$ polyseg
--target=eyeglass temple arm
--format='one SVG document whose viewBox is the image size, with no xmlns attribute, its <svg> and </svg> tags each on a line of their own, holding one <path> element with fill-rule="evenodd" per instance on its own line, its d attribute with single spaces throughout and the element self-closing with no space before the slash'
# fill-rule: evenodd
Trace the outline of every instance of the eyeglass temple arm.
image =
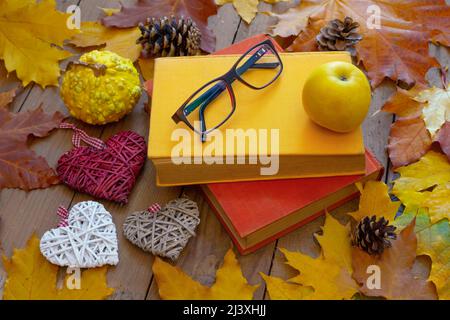
<svg viewBox="0 0 450 320">
<path fill-rule="evenodd" d="M 206 108 L 209 104 L 212 101 L 218 96 L 226 89 L 226 85 L 222 84 L 223 83 L 219 83 L 214 86 L 215 88 L 217 85 L 217 89 L 213 92 L 207 97 L 205 99 L 202 103 L 199 112 L 199 117 L 201 129 L 200 132 L 202 132 L 201 137 L 202 142 L 206 142 L 206 134 L 204 133 L 206 130 L 206 125 L 204 117 L 204 112 Z"/>
<path fill-rule="evenodd" d="M 186 116 L 193 112 L 197 108 L 207 99 L 210 101 L 213 101 L 207 98 L 212 95 L 216 97 L 227 88 L 220 83 L 218 83 L 212 87 L 195 100 L 185 107 L 183 111 Z M 250 58 L 246 62 L 246 63 L 236 70 L 239 75 L 241 75 L 246 71 L 251 68 L 258 69 L 274 69 L 279 66 L 279 62 L 271 63 L 255 63 L 264 55 L 260 53 L 261 49 Z"/>
</svg>

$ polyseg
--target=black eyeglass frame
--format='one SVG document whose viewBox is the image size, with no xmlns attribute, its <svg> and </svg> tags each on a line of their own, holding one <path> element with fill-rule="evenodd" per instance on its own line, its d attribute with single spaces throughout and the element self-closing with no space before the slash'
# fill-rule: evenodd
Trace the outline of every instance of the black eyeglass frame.
<svg viewBox="0 0 450 320">
<path fill-rule="evenodd" d="M 271 40 L 269 39 L 255 45 L 246 51 L 236 62 L 227 73 L 210 81 L 201 87 L 190 96 L 173 115 L 172 118 L 175 123 L 184 122 L 188 127 L 201 136 L 202 142 L 205 142 L 207 134 L 223 125 L 233 114 L 236 108 L 236 100 L 234 92 L 232 88 L 232 83 L 237 80 L 254 90 L 260 90 L 266 88 L 278 79 L 283 70 L 283 64 L 281 59 Z M 232 104 L 232 109 L 228 116 L 221 122 L 213 128 L 207 129 L 203 114 L 207 106 L 218 96 L 227 88 Z M 278 72 L 270 82 L 260 87 L 255 86 L 244 80 L 238 72 L 237 68 L 243 59 L 248 59 L 247 64 L 252 58 L 256 60 L 241 73 L 242 74 L 251 68 L 268 69 L 280 68 Z M 272 63 L 265 63 L 255 64 L 266 52 L 260 53 L 267 45 L 279 61 Z M 201 131 L 197 131 L 187 118 L 188 115 L 200 106 L 200 119 Z M 195 100 L 191 101 L 200 92 L 217 81 L 217 84 L 208 90 Z M 258 47 L 262 47 L 252 57 L 248 58 L 247 55 Z M 195 104 L 188 110 L 185 109 L 192 104 Z M 224 83 L 225 87 L 219 85 Z"/>
</svg>

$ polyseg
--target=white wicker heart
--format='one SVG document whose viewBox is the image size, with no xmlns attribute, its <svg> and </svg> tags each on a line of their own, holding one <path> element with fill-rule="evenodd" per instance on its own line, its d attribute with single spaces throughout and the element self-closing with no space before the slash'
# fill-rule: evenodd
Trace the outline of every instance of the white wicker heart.
<svg viewBox="0 0 450 320">
<path fill-rule="evenodd" d="M 41 239 L 40 246 L 41 253 L 52 263 L 60 266 L 64 266 L 84 268 L 90 268 L 99 267 L 107 264 L 116 266 L 119 261 L 118 254 L 118 244 L 116 230 L 111 214 L 107 211 L 102 204 L 92 201 L 86 201 L 79 203 L 72 207 L 68 216 L 68 226 L 56 228 L 46 232 Z"/>
</svg>

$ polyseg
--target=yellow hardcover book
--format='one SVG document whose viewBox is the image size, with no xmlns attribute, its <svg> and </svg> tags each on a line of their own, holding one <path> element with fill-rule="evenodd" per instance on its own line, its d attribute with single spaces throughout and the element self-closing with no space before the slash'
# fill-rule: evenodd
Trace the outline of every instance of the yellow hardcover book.
<svg viewBox="0 0 450 320">
<path fill-rule="evenodd" d="M 312 123 L 302 107 L 302 89 L 309 74 L 319 65 L 332 61 L 342 61 L 351 62 L 350 54 L 342 52 L 315 52 L 313 53 L 279 53 L 285 68 L 279 78 L 267 88 L 260 90 L 253 90 L 236 80 L 232 85 L 236 100 L 236 108 L 234 114 L 218 129 L 208 134 L 208 141 L 202 143 L 199 135 L 188 128 L 184 122 L 175 123 L 171 118 L 174 113 L 196 90 L 209 81 L 227 72 L 241 55 L 203 56 L 155 59 L 154 85 L 151 109 L 148 156 L 154 164 L 157 172 L 157 184 L 161 186 L 200 184 L 218 182 L 350 175 L 355 174 L 363 174 L 365 169 L 365 153 L 361 128 L 349 133 L 336 133 Z M 226 91 L 221 94 L 220 101 L 207 110 L 209 119 L 218 120 L 223 116 L 222 108 L 228 108 L 229 99 Z M 255 72 L 248 75 L 248 79 L 259 74 Z"/>
</svg>

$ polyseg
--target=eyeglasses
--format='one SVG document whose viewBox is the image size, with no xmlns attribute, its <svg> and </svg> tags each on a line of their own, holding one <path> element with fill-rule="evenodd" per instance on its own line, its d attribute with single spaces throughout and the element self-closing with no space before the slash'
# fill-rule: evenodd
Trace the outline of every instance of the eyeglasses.
<svg viewBox="0 0 450 320">
<path fill-rule="evenodd" d="M 236 101 L 234 92 L 232 88 L 232 84 L 236 79 L 251 89 L 259 90 L 265 88 L 274 82 L 280 75 L 283 69 L 283 65 L 280 57 L 270 40 L 266 40 L 251 48 L 239 58 L 239 59 L 227 73 L 207 83 L 190 96 L 177 111 L 173 114 L 172 118 L 175 123 L 183 122 L 191 129 L 200 135 L 202 142 L 206 142 L 207 134 L 223 125 L 232 115 L 236 108 Z M 200 125 L 194 125 L 198 121 Z M 225 90 L 227 94 L 222 94 Z"/>
</svg>

